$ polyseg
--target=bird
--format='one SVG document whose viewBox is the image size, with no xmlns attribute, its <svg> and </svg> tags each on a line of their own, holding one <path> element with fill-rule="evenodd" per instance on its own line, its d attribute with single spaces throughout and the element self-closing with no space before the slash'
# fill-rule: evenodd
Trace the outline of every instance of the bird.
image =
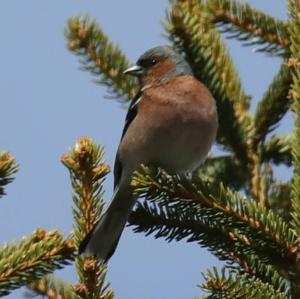
<svg viewBox="0 0 300 299">
<path fill-rule="evenodd" d="M 124 74 L 138 77 L 139 89 L 129 106 L 119 146 L 116 155 L 114 167 L 114 191 L 110 202 L 99 220 L 79 245 L 79 255 L 96 256 L 101 262 L 106 263 L 114 253 L 128 218 L 137 200 L 131 185 L 132 175 L 142 164 L 156 167 L 170 174 L 190 173 L 201 165 L 209 152 L 216 138 L 218 126 L 218 115 L 215 101 L 209 89 L 194 76 L 191 68 L 186 59 L 170 45 L 153 47 L 142 54 L 134 65 L 125 70 Z"/>
</svg>

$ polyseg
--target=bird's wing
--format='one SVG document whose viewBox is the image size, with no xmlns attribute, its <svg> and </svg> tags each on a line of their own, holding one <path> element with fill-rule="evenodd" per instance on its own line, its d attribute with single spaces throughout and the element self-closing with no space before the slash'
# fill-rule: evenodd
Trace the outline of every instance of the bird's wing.
<svg viewBox="0 0 300 299">
<path fill-rule="evenodd" d="M 138 104 L 142 98 L 142 94 L 141 89 L 132 100 L 127 113 L 123 130 L 120 142 L 121 143 L 123 138 L 127 131 L 130 125 L 135 118 L 137 114 L 138 108 Z M 122 174 L 122 164 L 119 158 L 118 150 L 117 152 L 114 165 L 114 189 L 118 185 Z"/>
</svg>

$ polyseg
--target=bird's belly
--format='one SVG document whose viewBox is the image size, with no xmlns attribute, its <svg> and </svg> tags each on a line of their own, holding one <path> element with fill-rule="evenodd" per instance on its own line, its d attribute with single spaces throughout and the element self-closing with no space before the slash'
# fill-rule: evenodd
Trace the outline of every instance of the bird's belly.
<svg viewBox="0 0 300 299">
<path fill-rule="evenodd" d="M 196 122 L 178 121 L 178 119 L 172 123 L 152 124 L 143 124 L 143 126 L 136 127 L 131 131 L 140 132 L 132 137 L 129 129 L 123 141 L 124 146 L 127 142 L 132 143 L 130 147 L 125 146 L 124 148 L 131 148 L 129 152 L 121 149 L 122 159 L 126 164 L 130 164 L 133 170 L 137 169 L 141 164 L 150 165 L 163 168 L 170 173 L 177 173 L 184 172 L 195 169 L 205 158 L 215 138 L 215 133 L 216 129 L 211 124 L 201 121 Z"/>
<path fill-rule="evenodd" d="M 210 148 L 213 141 L 212 137 L 207 135 L 207 133 L 190 126 L 181 126 L 165 134 L 161 133 L 150 143 L 149 148 L 150 156 L 144 157 L 149 159 L 147 164 L 152 164 L 156 166 L 164 168 L 167 172 L 172 173 L 184 172 L 195 169 L 205 158 Z"/>
</svg>

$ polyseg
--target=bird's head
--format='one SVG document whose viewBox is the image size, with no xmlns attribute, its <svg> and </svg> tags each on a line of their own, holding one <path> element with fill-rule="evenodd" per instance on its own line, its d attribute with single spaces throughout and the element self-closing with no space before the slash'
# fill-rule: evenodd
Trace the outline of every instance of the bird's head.
<svg viewBox="0 0 300 299">
<path fill-rule="evenodd" d="M 140 56 L 140 57 L 135 65 L 125 70 L 124 73 L 132 75 L 138 77 L 143 84 L 148 84 L 156 81 L 160 81 L 174 77 L 179 76 L 188 75 L 192 75 L 192 71 L 191 68 L 184 58 L 184 57 L 177 53 L 172 47 L 168 46 L 158 46 L 150 49 Z"/>
</svg>

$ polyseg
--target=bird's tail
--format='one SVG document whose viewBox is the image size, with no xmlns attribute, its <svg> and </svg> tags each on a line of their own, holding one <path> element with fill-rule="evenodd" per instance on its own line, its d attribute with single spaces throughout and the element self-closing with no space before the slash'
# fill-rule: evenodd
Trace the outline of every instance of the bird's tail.
<svg viewBox="0 0 300 299">
<path fill-rule="evenodd" d="M 135 200 L 131 192 L 121 192 L 117 187 L 111 201 L 108 206 L 108 207 L 90 233 L 84 238 L 79 247 L 79 254 L 90 256 L 93 255 L 97 256 L 101 261 L 106 262 L 113 254 L 118 244 L 121 235 L 124 228 L 129 215 L 134 204 Z"/>
</svg>

